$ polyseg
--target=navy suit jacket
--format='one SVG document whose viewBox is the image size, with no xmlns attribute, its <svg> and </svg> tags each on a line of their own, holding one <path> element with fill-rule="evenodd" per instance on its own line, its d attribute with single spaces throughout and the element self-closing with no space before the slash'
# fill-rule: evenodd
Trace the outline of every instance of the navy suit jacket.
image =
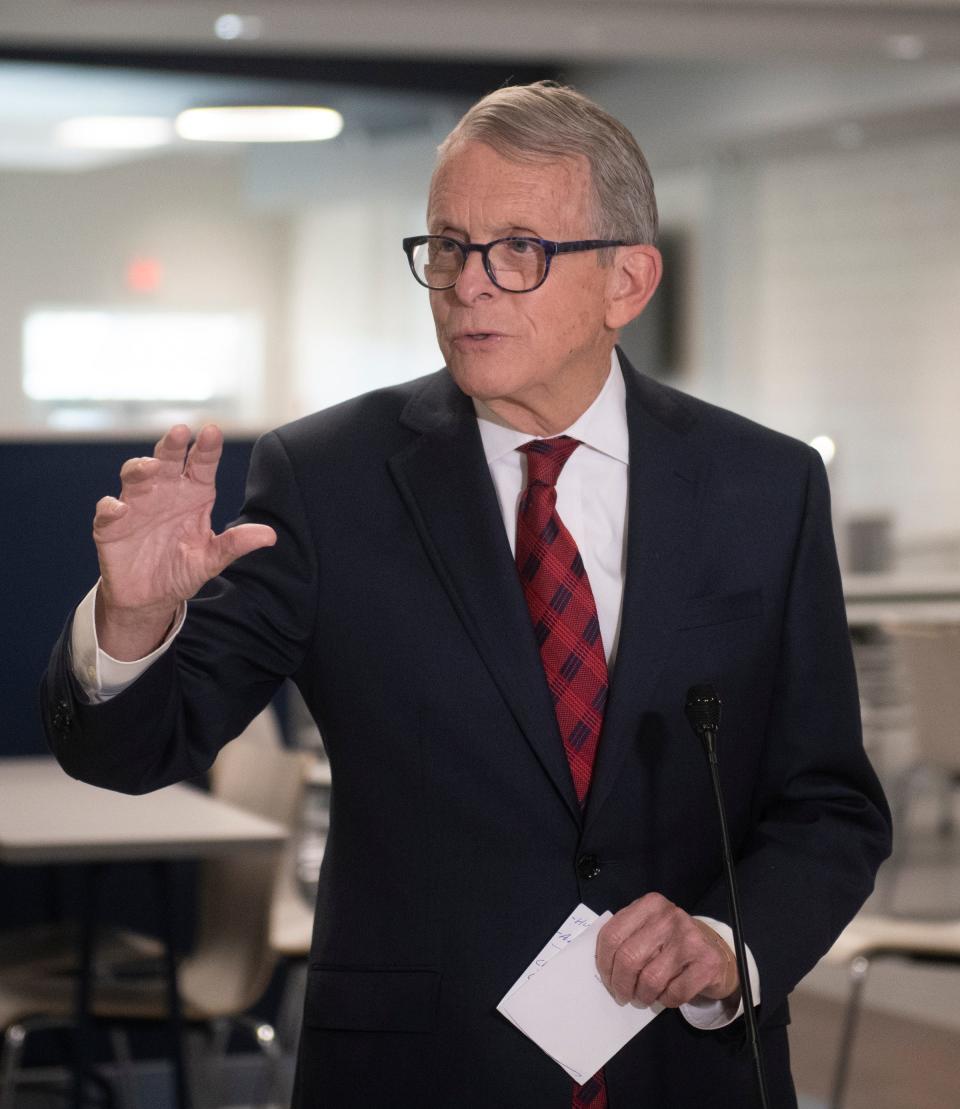
<svg viewBox="0 0 960 1109">
<path fill-rule="evenodd" d="M 263 436 L 252 459 L 244 518 L 272 524 L 279 543 L 240 560 L 196 598 L 174 647 L 129 689 L 105 705 L 84 705 L 69 672 L 65 634 L 55 650 L 42 695 L 52 748 L 69 773 L 104 786 L 137 793 L 201 772 L 290 676 L 298 684 L 323 734 L 333 770 L 331 829 L 321 874 L 294 1101 L 297 1106 L 568 1109 L 571 1083 L 561 1069 L 496 1012 L 496 1003 L 579 900 L 601 913 L 656 890 L 691 912 L 729 920 L 715 813 L 704 757 L 682 714 L 687 686 L 711 680 L 724 698 L 719 760 L 738 868 L 747 940 L 758 961 L 762 985 L 761 1028 L 774 1106 L 795 1106 L 786 1050 L 787 996 L 866 898 L 890 840 L 887 806 L 862 750 L 856 687 L 831 528 L 827 482 L 818 455 L 802 444 L 655 383 L 625 366 L 630 457 L 626 582 L 618 652 L 589 801 L 580 813 L 470 400 L 442 372 L 345 403 Z M 700 1032 L 669 1010 L 627 1045 L 606 1067 L 612 1109 L 754 1105 L 752 1068 L 739 1021 L 722 1032 Z"/>
</svg>

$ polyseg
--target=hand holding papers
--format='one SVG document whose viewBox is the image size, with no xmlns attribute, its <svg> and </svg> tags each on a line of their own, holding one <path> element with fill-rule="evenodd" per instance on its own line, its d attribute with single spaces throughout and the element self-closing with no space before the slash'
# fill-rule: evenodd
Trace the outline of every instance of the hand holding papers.
<svg viewBox="0 0 960 1109">
<path fill-rule="evenodd" d="M 599 916 L 582 904 L 574 910 L 540 954 L 499 1003 L 498 1010 L 547 1053 L 578 1083 L 584 1083 L 663 1009 L 657 1004 L 650 1007 L 619 1006 L 604 986 L 596 969 L 595 955 L 597 932 L 612 914 L 607 912 Z"/>
</svg>

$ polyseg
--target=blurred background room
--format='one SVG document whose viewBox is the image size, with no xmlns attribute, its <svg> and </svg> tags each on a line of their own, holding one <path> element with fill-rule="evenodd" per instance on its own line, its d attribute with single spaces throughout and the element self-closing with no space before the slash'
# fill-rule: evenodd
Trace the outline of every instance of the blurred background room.
<svg viewBox="0 0 960 1109">
<path fill-rule="evenodd" d="M 0 822 L 0 1109 L 42 1109 L 65 1102 L 147 1107 L 206 1105 L 282 1104 L 289 1082 L 330 782 L 320 737 L 289 690 L 249 737 L 276 761 L 257 797 L 225 766 L 204 785 L 218 804 L 262 820 L 213 845 L 200 821 L 194 838 L 151 848 L 118 833 L 110 847 L 47 842 L 64 809 L 29 804 L 29 779 L 46 753 L 37 707 L 36 685 L 63 620 L 97 578 L 89 525 L 97 498 L 116 489 L 121 460 L 145 452 L 171 422 L 219 421 L 228 437 L 215 525 L 237 514 L 251 445 L 262 430 L 367 390 L 425 374 L 440 366 L 426 295 L 410 275 L 399 240 L 424 231 L 425 199 L 436 147 L 472 100 L 500 85 L 553 77 L 576 85 L 632 128 L 651 163 L 660 208 L 666 279 L 647 312 L 622 337 L 629 358 L 653 376 L 813 444 L 827 463 L 868 745 L 896 812 L 896 847 L 863 914 L 794 995 L 791 1045 L 803 1109 L 952 1109 L 960 1103 L 960 550 L 960 0 L 351 0 L 247 0 L 237 9 L 203 0 L 4 0 L 0 5 L 0 479 L 4 560 Z M 87 921 L 101 938 L 84 1059 L 96 1077 L 72 1087 L 75 970 Z M 167 944 L 179 949 L 185 1052 L 180 1085 L 162 995 Z M 254 906 L 228 952 L 211 887 Z M 208 986 L 241 949 L 248 969 L 232 992 Z M 112 1006 L 95 1001 L 98 975 L 125 986 Z M 88 786 L 63 804 L 98 806 Z"/>
</svg>

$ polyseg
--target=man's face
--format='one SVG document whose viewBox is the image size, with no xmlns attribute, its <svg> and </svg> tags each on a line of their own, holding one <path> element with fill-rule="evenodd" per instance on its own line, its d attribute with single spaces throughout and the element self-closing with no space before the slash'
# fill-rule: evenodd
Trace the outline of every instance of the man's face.
<svg viewBox="0 0 960 1109">
<path fill-rule="evenodd" d="M 599 266 L 596 250 L 554 257 L 546 282 L 533 291 L 518 294 L 498 289 L 487 276 L 478 253 L 472 252 L 455 287 L 429 293 L 439 344 L 453 378 L 464 392 L 485 401 L 518 427 L 517 414 L 558 408 L 556 402 L 583 395 L 585 408 L 606 377 L 615 331 L 606 326 L 607 290 L 611 268 Z M 561 241 L 594 237 L 589 166 L 583 157 L 531 164 L 509 161 L 481 142 L 466 142 L 453 148 L 434 174 L 428 206 L 428 232 L 479 244 L 514 234 Z"/>
</svg>

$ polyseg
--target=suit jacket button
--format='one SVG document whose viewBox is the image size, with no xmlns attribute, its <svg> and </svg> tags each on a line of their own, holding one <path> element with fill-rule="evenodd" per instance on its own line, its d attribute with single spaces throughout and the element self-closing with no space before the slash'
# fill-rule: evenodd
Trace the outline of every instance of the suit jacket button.
<svg viewBox="0 0 960 1109">
<path fill-rule="evenodd" d="M 593 854 L 580 855 L 576 862 L 576 870 L 579 877 L 584 880 L 589 880 L 597 877 L 600 873 L 600 862 L 599 857 Z"/>
</svg>

